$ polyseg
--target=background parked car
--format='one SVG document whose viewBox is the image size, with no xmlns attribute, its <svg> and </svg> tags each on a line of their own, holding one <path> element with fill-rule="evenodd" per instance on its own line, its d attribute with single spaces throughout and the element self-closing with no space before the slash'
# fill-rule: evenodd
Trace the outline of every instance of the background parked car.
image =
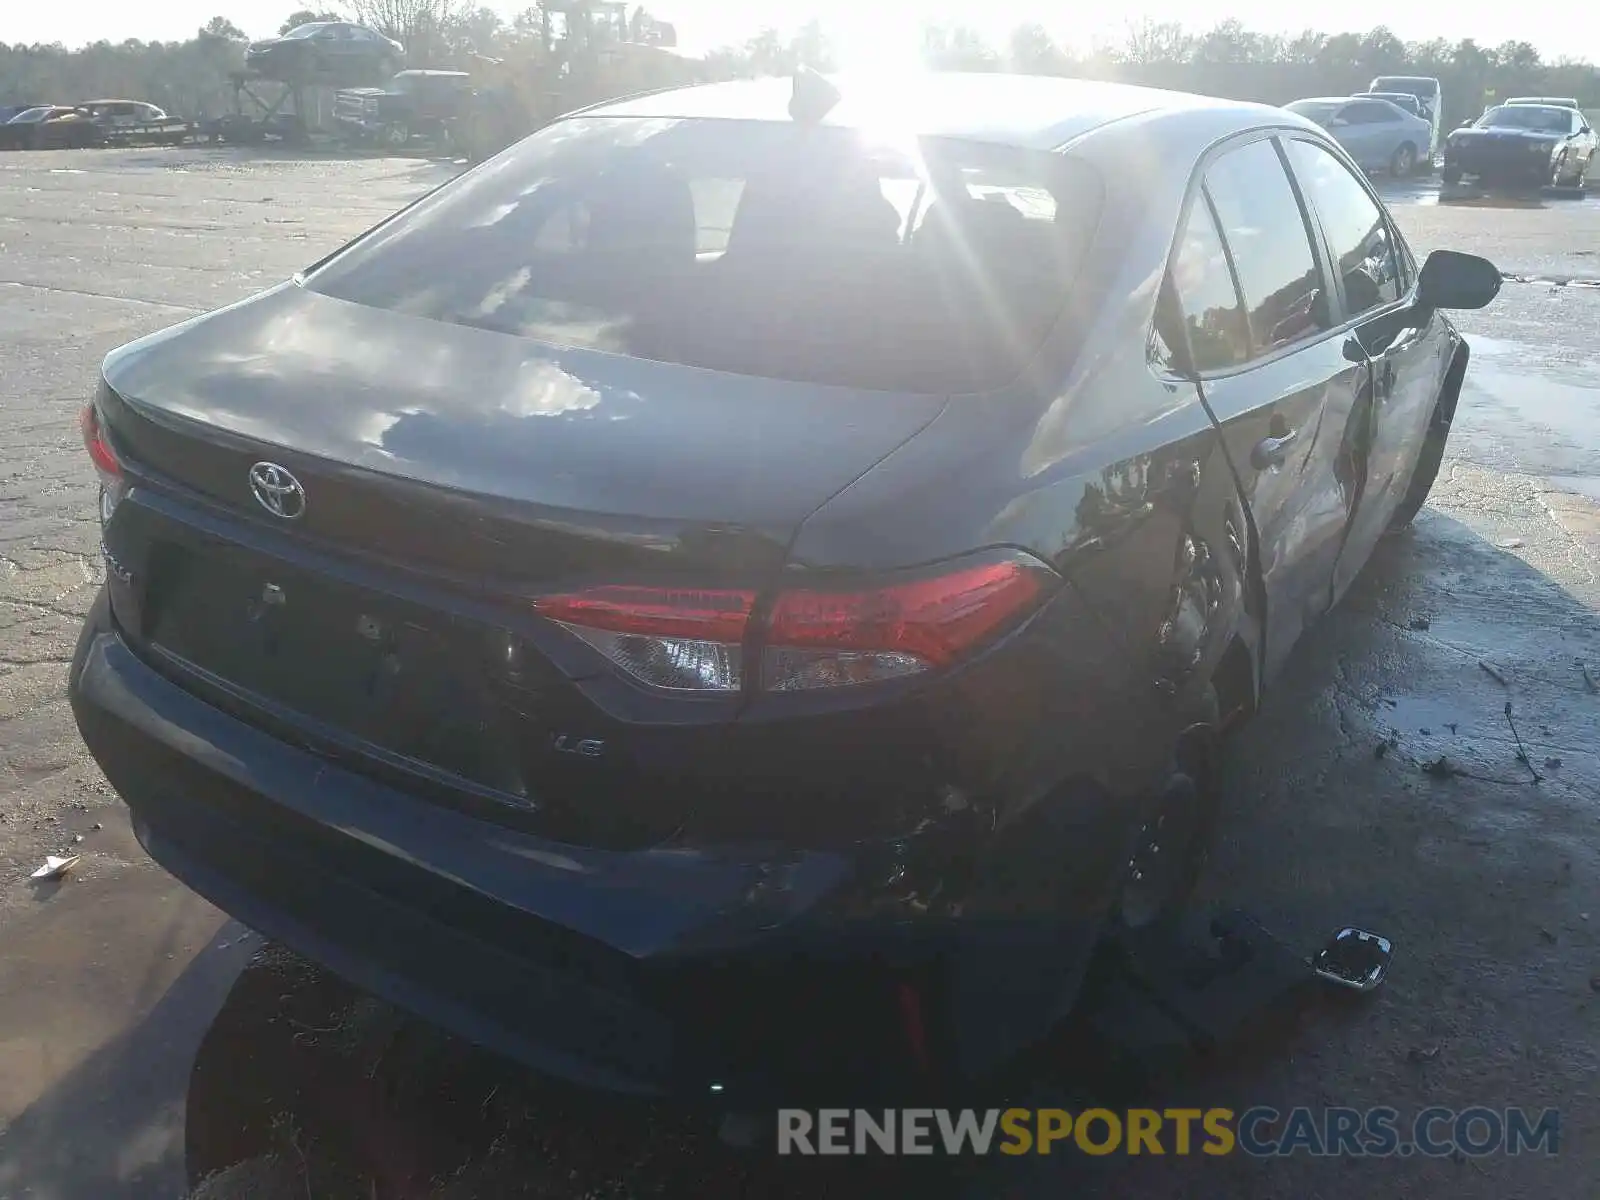
<svg viewBox="0 0 1600 1200">
<path fill-rule="evenodd" d="M 1371 81 L 1367 90 L 1372 93 L 1402 92 L 1414 96 L 1419 102 L 1422 117 L 1430 123 L 1431 134 L 1428 150 L 1429 159 L 1438 154 L 1445 136 L 1444 117 L 1444 103 L 1441 81 L 1433 77 L 1403 76 L 1378 76 Z"/>
<path fill-rule="evenodd" d="M 1428 160 L 1432 134 L 1430 123 L 1388 101 L 1366 96 L 1310 98 L 1293 102 L 1286 108 L 1324 127 L 1365 171 L 1384 170 L 1397 177 L 1411 176 L 1419 163 Z"/>
<path fill-rule="evenodd" d="M 117 127 L 152 123 L 170 119 L 165 111 L 156 105 L 144 102 L 124 100 L 106 99 L 87 102 L 80 106 L 105 127 Z"/>
<path fill-rule="evenodd" d="M 398 73 L 383 87 L 339 89 L 334 100 L 334 122 L 344 134 L 364 142 L 377 142 L 396 147 L 404 146 L 415 136 L 436 137 L 448 131 L 456 119 L 465 114 L 474 97 L 473 80 L 467 72 L 411 70 Z"/>
<path fill-rule="evenodd" d="M 97 145 L 103 141 L 103 132 L 87 110 L 80 106 L 37 106 L 18 114 L 0 128 L 0 149 L 45 149 L 78 148 Z"/>
<path fill-rule="evenodd" d="M 1582 186 L 1596 149 L 1596 135 L 1581 110 L 1553 105 L 1509 104 L 1490 108 L 1473 123 L 1452 132 L 1447 140 L 1441 177 L 1446 184 L 1458 183 L 1466 176 L 1509 184 L 1553 184 L 1559 186 Z"/>
<path fill-rule="evenodd" d="M 404 63 L 405 47 L 370 28 L 346 22 L 314 22 L 293 28 L 279 38 L 253 43 L 246 51 L 245 68 L 264 77 L 292 82 L 314 78 L 352 84 L 366 83 L 388 78 Z"/>
<path fill-rule="evenodd" d="M 145 102 L 113 99 L 90 101 L 81 106 L 88 111 L 99 126 L 108 141 L 121 141 L 133 139 L 162 142 L 181 142 L 188 129 L 188 122 L 180 118 L 171 116 L 158 106 Z"/>
</svg>

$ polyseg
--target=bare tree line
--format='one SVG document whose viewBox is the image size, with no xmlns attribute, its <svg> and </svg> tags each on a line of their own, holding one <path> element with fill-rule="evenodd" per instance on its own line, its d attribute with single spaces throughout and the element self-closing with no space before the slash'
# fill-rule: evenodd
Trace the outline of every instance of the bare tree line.
<svg viewBox="0 0 1600 1200">
<path fill-rule="evenodd" d="M 1364 87 L 1375 75 L 1408 73 L 1435 76 L 1443 80 L 1448 120 L 1474 114 L 1488 97 L 1524 92 L 1572 95 L 1591 107 L 1600 107 L 1600 74 L 1591 63 L 1569 60 L 1546 63 L 1532 45 L 1518 40 L 1487 48 L 1470 39 L 1405 42 L 1384 26 L 1365 33 L 1324 34 L 1311 29 L 1292 36 L 1259 34 L 1229 19 L 1198 33 L 1171 22 L 1133 21 L 1119 40 L 1085 49 L 1062 44 L 1038 23 L 1020 26 L 999 46 L 966 27 L 925 26 L 920 31 L 923 59 L 937 69 L 1016 71 L 1109 78 L 1275 103 L 1315 94 L 1344 94 Z M 187 41 L 99 43 L 84 47 L 0 45 L 0 104 L 66 103 L 109 95 L 145 99 L 185 116 L 215 115 L 232 103 L 228 75 L 241 67 L 245 35 L 232 21 L 219 15 Z M 337 0 L 327 8 L 287 12 L 280 32 L 308 20 L 345 17 L 376 28 L 406 44 L 411 66 L 461 66 L 474 54 L 516 58 L 518 50 L 551 37 L 551 13 L 536 3 L 508 20 L 467 0 Z M 707 70 L 715 77 L 788 72 L 801 63 L 825 69 L 837 64 L 826 29 L 814 22 L 787 36 L 773 29 L 707 56 Z M 550 8 L 570 7 L 574 0 L 561 0 Z"/>
</svg>

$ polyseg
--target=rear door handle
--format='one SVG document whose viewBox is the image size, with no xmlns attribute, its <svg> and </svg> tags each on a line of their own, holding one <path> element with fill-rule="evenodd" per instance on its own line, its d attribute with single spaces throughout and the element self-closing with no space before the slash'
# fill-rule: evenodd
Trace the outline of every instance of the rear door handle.
<svg viewBox="0 0 1600 1200">
<path fill-rule="evenodd" d="M 1260 471 L 1282 467 L 1289 450 L 1298 437 L 1298 430 L 1290 430 L 1280 435 L 1263 439 L 1252 449 L 1251 464 L 1255 470 Z"/>
</svg>

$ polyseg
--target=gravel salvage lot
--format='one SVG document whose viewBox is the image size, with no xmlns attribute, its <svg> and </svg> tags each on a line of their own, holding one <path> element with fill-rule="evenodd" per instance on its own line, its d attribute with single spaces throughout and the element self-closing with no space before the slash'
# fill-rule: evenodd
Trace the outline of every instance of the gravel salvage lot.
<svg viewBox="0 0 1600 1200">
<path fill-rule="evenodd" d="M 1561 1108 L 1562 1153 L 1554 1159 L 1214 1160 L 1070 1156 L 975 1164 L 893 1182 L 859 1166 L 828 1172 L 737 1162 L 668 1118 L 627 1112 L 601 1130 L 588 1109 L 566 1118 L 527 1083 L 411 1034 L 408 1052 L 390 1052 L 400 1023 L 277 961 L 241 972 L 259 943 L 146 862 L 115 798 L 81 748 L 64 697 L 65 666 L 100 575 L 91 475 L 74 424 L 105 352 L 124 342 L 287 277 L 452 173 L 451 164 L 395 159 L 341 161 L 184 150 L 0 154 L 0 1037 L 0 1197 L 181 1196 L 199 1127 L 219 1166 L 234 1103 L 271 1127 L 279 1160 L 236 1196 L 629 1195 L 888 1195 L 1226 1197 L 1589 1198 L 1600 1163 L 1595 1021 L 1600 1009 L 1600 703 L 1577 663 L 1600 683 L 1600 287 L 1600 202 L 1441 205 L 1428 184 L 1394 189 L 1397 217 L 1419 251 L 1452 244 L 1549 283 L 1509 283 L 1495 307 L 1462 319 L 1476 351 L 1449 464 L 1419 529 L 1387 546 L 1340 611 L 1316 632 L 1232 758 L 1231 811 L 1208 886 L 1211 902 L 1246 905 L 1269 926 L 1308 948 L 1341 922 L 1369 923 L 1398 942 L 1393 981 L 1370 1007 L 1318 1012 L 1256 1054 L 1163 1082 L 1157 1105 L 1390 1105 L 1408 1114 L 1430 1105 Z M 306 1174 L 316 1110 L 384 1115 L 366 1151 L 389 1164 L 383 1181 Z M 489 1128 L 513 1130 L 476 1184 L 435 1193 L 427 1178 L 486 1148 Z M 1075 1104 L 1075 1076 L 1060 1059 L 1041 1060 L 1027 1100 Z M 85 855 L 68 881 L 38 889 L 25 878 L 47 852 Z M 284 1082 L 299 1057 L 349 1067 L 335 1087 Z M 1542 783 L 1528 783 L 1502 712 L 1508 698 Z M 1420 768 L 1443 754 L 1472 776 L 1436 779 Z M 287 1106 L 262 1118 L 254 1088 Z M 331 1034 L 327 1012 L 347 1015 L 348 1036 Z"/>
</svg>

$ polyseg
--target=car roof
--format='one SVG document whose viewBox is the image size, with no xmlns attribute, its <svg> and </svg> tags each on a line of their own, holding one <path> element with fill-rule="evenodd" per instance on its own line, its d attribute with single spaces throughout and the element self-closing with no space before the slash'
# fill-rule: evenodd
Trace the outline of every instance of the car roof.
<svg viewBox="0 0 1600 1200">
<path fill-rule="evenodd" d="M 1333 96 L 1305 97 L 1289 102 L 1295 104 L 1304 103 L 1343 104 L 1358 99 L 1373 99 L 1378 97 L 1368 95 L 1364 96 Z"/>
<path fill-rule="evenodd" d="M 1282 119 L 1282 111 L 1267 106 L 1137 86 L 1067 78 L 984 73 L 926 72 L 903 77 L 830 75 L 844 97 L 824 123 L 852 127 L 892 124 L 896 134 L 918 137 L 945 137 L 1032 149 L 1055 149 L 1106 125 L 1144 115 L 1202 114 L 1244 128 Z M 581 115 L 673 119 L 735 119 L 788 122 L 793 83 L 788 77 L 712 84 L 654 92 L 581 110 Z"/>
<path fill-rule="evenodd" d="M 1511 97 L 1502 103 L 1506 105 L 1572 108 L 1579 107 L 1576 98 L 1533 96 Z"/>
</svg>

